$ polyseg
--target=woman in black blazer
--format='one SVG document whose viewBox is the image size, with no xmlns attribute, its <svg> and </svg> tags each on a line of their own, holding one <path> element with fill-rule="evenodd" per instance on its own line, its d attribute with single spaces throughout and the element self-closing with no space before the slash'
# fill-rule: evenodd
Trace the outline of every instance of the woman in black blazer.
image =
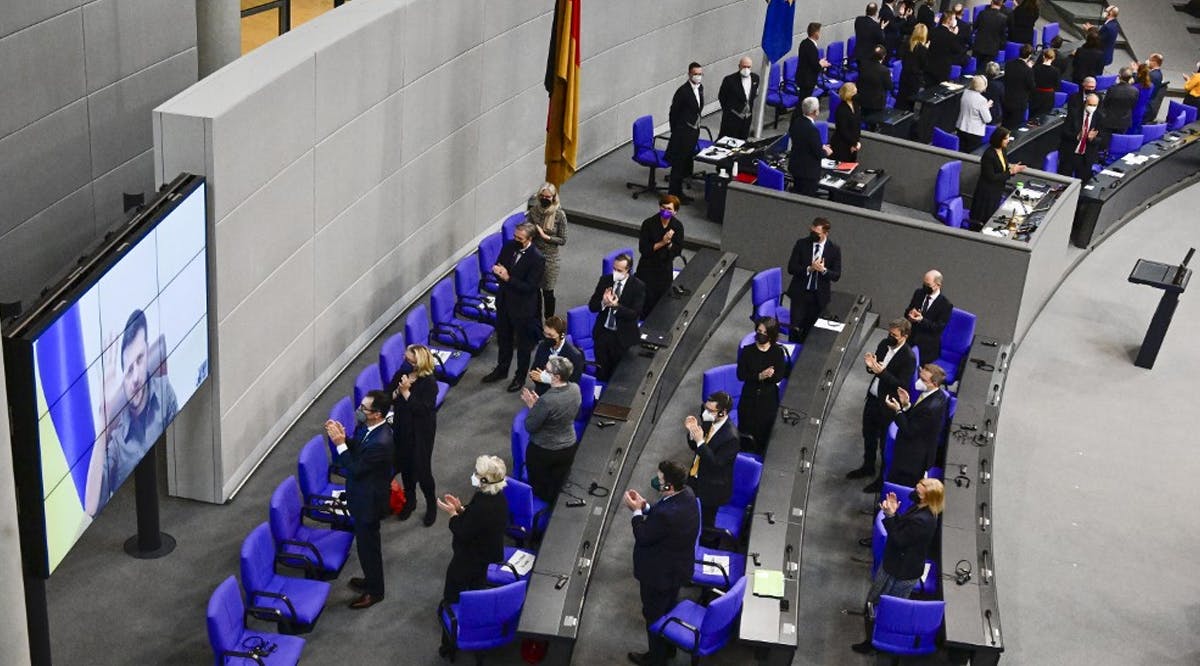
<svg viewBox="0 0 1200 666">
<path fill-rule="evenodd" d="M 830 142 L 832 150 L 831 159 L 840 162 L 858 162 L 858 153 L 860 146 L 861 125 L 862 121 L 861 109 L 855 99 L 857 92 L 857 86 L 853 83 L 845 83 L 839 90 L 838 96 L 841 101 L 835 112 L 834 119 L 836 127 Z"/>
<path fill-rule="evenodd" d="M 903 55 L 898 94 L 895 105 L 897 109 L 911 110 L 914 105 L 914 99 L 924 85 L 928 85 L 928 29 L 922 24 L 917 24 L 914 28 Z"/>
<path fill-rule="evenodd" d="M 787 376 L 786 354 L 783 347 L 778 344 L 779 325 L 776 319 L 768 316 L 757 321 L 754 341 L 741 349 L 737 365 L 737 379 L 743 382 L 743 389 L 738 402 L 738 428 L 741 433 L 754 437 L 755 454 L 764 452 L 779 409 L 779 382 Z"/>
<path fill-rule="evenodd" d="M 986 223 L 999 207 L 1004 196 L 1005 183 L 1009 177 L 1025 170 L 1024 164 L 1009 164 L 1006 155 L 1006 148 L 1012 137 L 1008 129 L 1001 126 L 996 128 L 990 139 L 990 145 L 981 158 L 979 178 L 974 192 L 970 215 L 970 219 L 979 223 Z"/>
<path fill-rule="evenodd" d="M 1072 67 L 1071 71 L 1073 83 L 1081 84 L 1084 78 L 1102 76 L 1104 67 L 1104 53 L 1100 43 L 1099 34 L 1096 28 L 1088 29 L 1085 39 L 1084 45 L 1075 51 L 1072 57 Z"/>
<path fill-rule="evenodd" d="M 1021 44 L 1038 45 L 1034 44 L 1035 36 L 1035 26 L 1040 14 L 1039 0 L 1021 0 L 1012 11 L 1010 20 L 1009 41 Z"/>
<path fill-rule="evenodd" d="M 407 501 L 404 508 L 398 515 L 399 520 L 407 520 L 417 507 L 415 492 L 419 484 L 427 504 L 423 524 L 428 528 L 436 519 L 436 498 L 435 483 L 432 472 L 432 457 L 437 425 L 436 400 L 438 389 L 434 374 L 434 359 L 429 349 L 423 345 L 412 344 L 406 348 L 404 365 L 397 371 L 389 386 L 393 401 L 393 428 L 395 443 L 394 467 L 400 472 Z"/>
<path fill-rule="evenodd" d="M 447 568 L 442 601 L 449 603 L 458 602 L 461 592 L 487 587 L 487 566 L 502 561 L 504 556 L 504 538 L 509 519 L 507 500 L 503 492 L 506 485 L 506 466 L 503 460 L 495 456 L 484 455 L 477 458 L 471 480 L 472 487 L 478 489 L 465 507 L 458 498 L 449 494 L 437 500 L 437 506 L 450 515 L 449 526 L 453 536 L 452 557 Z"/>
</svg>

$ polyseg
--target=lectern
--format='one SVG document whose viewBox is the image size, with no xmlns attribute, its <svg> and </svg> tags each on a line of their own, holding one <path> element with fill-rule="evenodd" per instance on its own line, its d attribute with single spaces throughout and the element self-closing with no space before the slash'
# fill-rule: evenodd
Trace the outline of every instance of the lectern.
<svg viewBox="0 0 1200 666">
<path fill-rule="evenodd" d="M 1195 248 L 1190 248 L 1181 265 L 1172 265 L 1140 259 L 1136 263 L 1128 279 L 1131 283 L 1147 285 L 1164 290 L 1135 361 L 1136 366 L 1151 370 L 1153 366 L 1178 303 L 1179 296 L 1185 289 L 1192 273 L 1187 265 L 1195 252 Z"/>
</svg>

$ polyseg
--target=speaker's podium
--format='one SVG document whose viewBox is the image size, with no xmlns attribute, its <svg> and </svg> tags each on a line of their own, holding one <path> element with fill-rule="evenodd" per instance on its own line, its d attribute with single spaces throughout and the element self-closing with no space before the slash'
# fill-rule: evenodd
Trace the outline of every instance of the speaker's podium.
<svg viewBox="0 0 1200 666">
<path fill-rule="evenodd" d="M 1131 283 L 1147 285 L 1164 291 L 1160 300 L 1135 361 L 1135 366 L 1152 369 L 1178 303 L 1179 296 L 1186 288 L 1192 272 L 1187 266 L 1196 249 L 1191 247 L 1181 265 L 1172 265 L 1140 259 L 1136 263 L 1128 279 Z"/>
</svg>

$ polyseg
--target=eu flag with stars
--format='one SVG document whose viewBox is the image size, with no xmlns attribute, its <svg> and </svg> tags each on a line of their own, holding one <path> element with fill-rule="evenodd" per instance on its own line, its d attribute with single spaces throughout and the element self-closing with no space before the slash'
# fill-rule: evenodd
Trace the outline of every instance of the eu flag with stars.
<svg viewBox="0 0 1200 666">
<path fill-rule="evenodd" d="M 794 0 L 768 0 L 768 5 L 764 25 L 762 40 L 762 49 L 771 62 L 776 62 L 782 59 L 791 51 L 795 10 L 794 5 Z"/>
</svg>

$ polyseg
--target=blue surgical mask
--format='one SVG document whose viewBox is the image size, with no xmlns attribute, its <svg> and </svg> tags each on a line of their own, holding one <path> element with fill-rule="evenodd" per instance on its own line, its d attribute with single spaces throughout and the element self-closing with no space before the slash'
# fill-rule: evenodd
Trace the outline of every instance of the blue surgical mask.
<svg viewBox="0 0 1200 666">
<path fill-rule="evenodd" d="M 541 383 L 550 384 L 552 377 L 550 373 L 545 370 L 541 370 L 539 376 L 539 380 Z"/>
<path fill-rule="evenodd" d="M 366 414 L 360 406 L 355 412 L 355 420 L 357 424 L 362 425 L 366 423 Z"/>
<path fill-rule="evenodd" d="M 673 211 L 669 209 L 660 209 L 660 217 L 665 220 L 670 219 L 673 215 Z"/>
</svg>

